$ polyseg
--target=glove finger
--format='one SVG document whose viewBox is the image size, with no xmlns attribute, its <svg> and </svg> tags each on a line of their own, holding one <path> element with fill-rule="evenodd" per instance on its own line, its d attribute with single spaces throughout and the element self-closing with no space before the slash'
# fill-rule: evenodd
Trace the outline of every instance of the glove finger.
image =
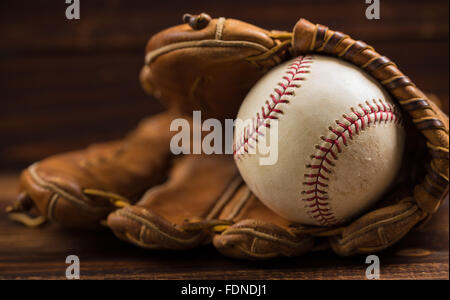
<svg viewBox="0 0 450 300">
<path fill-rule="evenodd" d="M 314 238 L 303 234 L 296 234 L 290 230 L 288 221 L 277 215 L 262 204 L 248 189 L 244 184 L 232 200 L 224 209 L 221 214 L 221 219 L 234 220 L 235 224 L 229 227 L 220 234 L 214 236 L 213 243 L 219 252 L 227 256 L 235 258 L 260 260 L 273 258 L 280 256 L 296 256 L 301 255 L 311 250 L 314 245 Z"/>
<path fill-rule="evenodd" d="M 150 187 L 163 181 L 165 177 L 171 155 L 169 146 L 170 138 L 173 133 L 169 132 L 169 124 L 173 118 L 171 114 L 165 113 L 147 119 L 123 140 L 93 145 L 83 150 L 65 153 L 53 156 L 31 166 L 22 172 L 18 199 L 8 210 L 11 218 L 30 226 L 38 225 L 47 219 L 55 221 L 67 227 L 89 228 L 98 227 L 100 223 L 112 210 L 116 209 L 117 202 L 129 201 L 133 202 L 137 199 Z"/>
<path fill-rule="evenodd" d="M 368 213 L 355 221 L 344 230 L 341 236 L 330 237 L 331 248 L 339 255 L 346 256 L 361 253 L 371 253 L 385 249 L 398 241 L 405 235 L 420 221 L 427 215 L 419 209 L 417 205 L 409 201 L 404 202 L 378 209 Z"/>
<path fill-rule="evenodd" d="M 71 173 L 69 168 L 53 168 L 50 166 L 54 160 L 52 159 L 37 163 L 32 165 L 21 173 L 19 193 L 16 203 L 8 211 L 12 219 L 23 223 L 29 226 L 38 226 L 46 220 L 56 221 L 69 227 L 95 227 L 100 225 L 99 221 L 107 215 L 110 211 L 114 209 L 114 205 L 106 199 L 99 199 L 95 200 L 85 195 L 81 184 L 87 181 Z M 55 159 L 58 166 L 65 166 L 60 163 L 58 158 Z"/>
<path fill-rule="evenodd" d="M 206 232 L 207 222 L 215 219 L 228 199 L 227 191 L 235 188 L 237 172 L 231 157 L 220 155 L 189 155 L 176 159 L 167 182 L 162 185 L 150 189 L 136 205 L 117 210 L 110 214 L 107 220 L 107 224 L 118 238 L 142 247 L 149 248 L 172 249 L 187 249 L 195 247 L 210 240 L 210 234 Z"/>
<path fill-rule="evenodd" d="M 176 107 L 187 114 L 191 114 L 193 110 L 201 110 L 204 115 L 221 119 L 228 118 L 234 118 L 242 100 L 253 85 L 265 74 L 267 70 L 279 63 L 287 53 L 287 47 L 290 40 L 283 41 L 273 38 L 270 32 L 250 24 L 233 19 L 217 18 L 212 19 L 202 14 L 197 16 L 188 16 L 184 18 L 185 24 L 169 28 L 158 33 L 149 40 L 146 50 L 146 63 L 141 72 L 140 79 L 145 91 L 172 107 Z"/>
<path fill-rule="evenodd" d="M 118 238 L 122 240 L 143 248 L 152 249 L 169 249 L 180 250 L 192 248 L 204 242 L 208 235 L 204 231 L 196 232 L 192 232 L 184 231 L 182 228 L 178 227 L 160 215 L 147 208 L 139 206 L 129 206 L 111 213 L 108 217 L 107 224 Z M 161 191 L 163 195 L 165 191 Z"/>
</svg>

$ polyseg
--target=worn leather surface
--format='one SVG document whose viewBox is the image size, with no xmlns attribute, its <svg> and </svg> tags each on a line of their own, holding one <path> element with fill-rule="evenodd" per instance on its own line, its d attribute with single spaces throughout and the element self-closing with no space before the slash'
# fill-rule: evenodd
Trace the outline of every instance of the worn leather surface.
<svg viewBox="0 0 450 300">
<path fill-rule="evenodd" d="M 68 227 L 95 227 L 100 225 L 100 221 L 106 217 L 109 212 L 115 208 L 114 199 L 106 195 L 91 195 L 85 192 L 90 189 L 121 195 L 133 203 L 149 188 L 160 183 L 166 178 L 171 156 L 169 145 L 173 132 L 166 130 L 175 116 L 168 112 L 143 120 L 135 130 L 122 140 L 92 145 L 85 149 L 52 156 L 34 164 L 23 171 L 20 180 L 19 199 L 15 206 L 25 206 L 27 211 L 31 211 Z"/>
<path fill-rule="evenodd" d="M 241 180 L 230 156 L 218 155 L 188 155 L 177 157 L 170 172 L 168 180 L 163 184 L 150 189 L 136 204 L 115 211 L 109 215 L 107 223 L 118 238 L 145 248 L 158 249 L 189 249 L 209 241 L 211 237 L 209 229 L 220 224 L 212 221 L 217 219 L 222 209 L 230 199 L 226 195 L 234 190 Z"/>
<path fill-rule="evenodd" d="M 35 211 L 70 226 L 94 226 L 111 211 L 106 223 L 120 239 L 146 248 L 173 249 L 188 249 L 211 241 L 221 253 L 231 257 L 247 259 L 266 259 L 278 256 L 293 256 L 330 247 L 339 255 L 349 255 L 383 250 L 402 238 L 413 227 L 424 224 L 439 207 L 448 191 L 448 119 L 437 106 L 389 61 L 363 42 L 357 42 L 345 35 L 301 19 L 295 27 L 292 34 L 274 31 L 270 32 L 235 20 L 222 20 L 214 19 L 205 21 L 194 17 L 186 17 L 187 24 L 172 28 L 155 35 L 147 46 L 146 64 L 141 73 L 141 81 L 145 89 L 177 112 L 191 115 L 192 110 L 200 109 L 206 115 L 220 118 L 233 117 L 247 90 L 270 68 L 293 55 L 308 53 L 324 53 L 348 60 L 367 71 L 385 87 L 408 114 L 407 121 L 411 124 L 409 136 L 417 135 L 418 139 L 407 141 L 414 151 L 408 157 L 405 180 L 370 212 L 343 226 L 328 228 L 291 224 L 264 206 L 248 189 L 237 174 L 230 156 L 181 156 L 171 159 L 168 153 L 168 132 L 161 127 L 166 123 L 164 115 L 151 119 L 145 135 L 133 134 L 122 142 L 91 147 L 86 150 L 48 158 L 33 168 L 43 181 L 34 179 L 29 169 L 23 172 L 20 197 L 12 212 L 22 210 Z M 106 191 L 85 200 L 86 189 Z M 72 201 L 55 186 L 76 196 L 79 201 Z M 128 147 L 128 155 L 115 156 Z"/>
<path fill-rule="evenodd" d="M 261 260 L 268 259 L 280 256 L 298 256 L 312 250 L 319 242 L 315 240 L 312 236 L 297 231 L 296 228 L 291 226 L 291 222 L 283 218 L 268 208 L 249 190 L 247 186 L 243 183 L 230 202 L 223 210 L 219 219 L 232 220 L 233 226 L 228 226 L 221 232 L 215 235 L 213 241 L 214 246 L 224 255 L 240 259 Z"/>
<path fill-rule="evenodd" d="M 162 31 L 151 38 L 146 46 L 146 64 L 142 69 L 140 79 L 145 90 L 169 106 L 174 107 L 187 114 L 192 114 L 192 110 L 201 110 L 205 117 L 226 118 L 234 118 L 242 100 L 248 91 L 258 79 L 262 77 L 268 69 L 278 64 L 285 55 L 285 47 L 277 48 L 281 42 L 271 37 L 271 32 L 238 20 L 219 18 L 206 23 L 203 28 L 193 28 L 188 24 L 179 25 Z"/>
<path fill-rule="evenodd" d="M 186 15 L 185 24 L 172 27 L 157 34 L 150 39 L 146 49 L 146 63 L 142 70 L 140 78 L 143 88 L 167 105 L 169 112 L 149 119 L 124 140 L 91 146 L 84 150 L 65 153 L 48 158 L 29 167 L 22 174 L 18 200 L 9 211 L 12 218 L 30 225 L 36 225 L 49 218 L 63 225 L 73 227 L 95 227 L 118 205 L 123 206 L 124 202 L 133 203 L 148 189 L 164 181 L 171 169 L 170 139 L 174 133 L 169 131 L 171 121 L 177 117 L 191 118 L 193 110 L 201 110 L 202 118 L 214 116 L 222 121 L 227 117 L 234 117 L 242 99 L 253 84 L 286 55 L 286 47 L 268 31 L 237 20 L 221 18 L 212 20 L 208 15 L 192 16 Z M 34 219 L 27 218 L 26 214 L 38 217 Z"/>
</svg>

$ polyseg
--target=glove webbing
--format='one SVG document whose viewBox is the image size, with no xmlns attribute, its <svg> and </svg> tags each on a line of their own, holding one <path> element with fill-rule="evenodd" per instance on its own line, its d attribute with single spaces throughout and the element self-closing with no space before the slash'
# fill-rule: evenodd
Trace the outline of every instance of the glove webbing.
<svg viewBox="0 0 450 300">
<path fill-rule="evenodd" d="M 329 54 L 348 61 L 360 67 L 379 81 L 391 94 L 409 115 L 417 129 L 425 136 L 430 159 L 430 163 L 425 176 L 420 183 L 416 183 L 414 191 L 414 200 L 421 209 L 428 214 L 436 212 L 448 192 L 449 162 L 449 150 L 448 119 L 407 76 L 402 73 L 392 61 L 376 52 L 372 47 L 361 41 L 357 41 L 340 32 L 334 31 L 325 26 L 311 23 L 302 18 L 295 27 L 292 36 L 292 45 L 294 53 L 308 53 L 312 52 Z"/>
</svg>

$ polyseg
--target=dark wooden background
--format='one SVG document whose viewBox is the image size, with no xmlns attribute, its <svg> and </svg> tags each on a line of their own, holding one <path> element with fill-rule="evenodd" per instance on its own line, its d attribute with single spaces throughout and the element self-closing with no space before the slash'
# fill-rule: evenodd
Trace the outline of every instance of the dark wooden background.
<svg viewBox="0 0 450 300">
<path fill-rule="evenodd" d="M 70 21 L 65 18 L 65 0 L 16 1 L 12 0 L 1 0 L 0 5 L 0 170 L 15 170 L 53 153 L 82 147 L 94 141 L 101 141 L 119 137 L 134 126 L 143 116 L 155 113 L 163 109 L 159 103 L 143 93 L 138 82 L 138 73 L 143 62 L 145 43 L 151 35 L 167 27 L 180 23 L 182 14 L 188 12 L 194 13 L 207 12 L 214 17 L 224 16 L 241 19 L 269 29 L 290 30 L 301 16 L 342 31 L 371 44 L 382 53 L 392 59 L 425 91 L 435 93 L 448 104 L 448 14 L 449 0 L 435 0 L 429 1 L 411 0 L 381 1 L 381 20 L 365 20 L 365 0 L 311 0 L 275 1 L 259 0 L 195 1 L 173 0 L 158 1 L 138 0 L 81 0 L 81 19 Z"/>
<path fill-rule="evenodd" d="M 265 263 L 243 262 L 225 258 L 209 246 L 193 251 L 180 252 L 148 251 L 120 242 L 109 232 L 66 232 L 53 223 L 43 228 L 26 228 L 7 219 L 4 209 L 16 196 L 19 169 L 48 155 L 84 146 L 90 143 L 119 137 L 135 126 L 140 118 L 163 110 L 158 102 L 144 94 L 138 83 L 138 73 L 143 63 L 145 43 L 151 35 L 165 28 L 180 23 L 182 13 L 208 12 L 214 17 L 224 16 L 238 18 L 269 29 L 290 30 L 300 17 L 324 24 L 372 44 L 377 50 L 394 60 L 424 91 L 434 93 L 444 101 L 448 113 L 449 0 L 381 0 L 381 20 L 365 20 L 365 0 L 295 0 L 291 1 L 267 0 L 188 1 L 176 0 L 153 1 L 145 0 L 81 0 L 81 20 L 69 21 L 65 18 L 65 0 L 0 0 L 0 279 L 64 278 L 65 257 L 70 254 L 80 255 L 83 278 L 227 279 L 364 279 L 364 257 L 339 258 L 330 252 L 312 254 L 294 259 L 281 259 Z M 421 231 L 414 231 L 392 249 L 380 254 L 382 265 L 382 278 L 411 279 L 448 279 L 448 223 L 448 202 L 428 227 Z"/>
</svg>

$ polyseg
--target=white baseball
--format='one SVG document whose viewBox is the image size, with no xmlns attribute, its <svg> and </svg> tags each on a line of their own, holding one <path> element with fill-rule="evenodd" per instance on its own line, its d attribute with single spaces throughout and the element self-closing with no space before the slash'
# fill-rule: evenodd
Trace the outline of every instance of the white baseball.
<svg viewBox="0 0 450 300">
<path fill-rule="evenodd" d="M 367 210 L 383 195 L 393 182 L 401 164 L 404 146 L 404 132 L 399 111 L 383 87 L 359 68 L 347 62 L 327 56 L 308 55 L 296 58 L 274 68 L 255 85 L 243 101 L 237 117 L 242 120 L 252 120 L 251 125 L 235 130 L 234 157 L 240 173 L 250 189 L 264 204 L 280 215 L 292 221 L 310 225 L 331 226 L 345 222 Z M 268 142 L 275 121 L 278 126 L 278 161 L 271 165 L 261 165 L 260 160 L 262 153 L 250 153 L 249 149 L 257 149 L 259 144 Z M 261 134 L 261 128 L 266 128 L 268 134 Z"/>
</svg>

